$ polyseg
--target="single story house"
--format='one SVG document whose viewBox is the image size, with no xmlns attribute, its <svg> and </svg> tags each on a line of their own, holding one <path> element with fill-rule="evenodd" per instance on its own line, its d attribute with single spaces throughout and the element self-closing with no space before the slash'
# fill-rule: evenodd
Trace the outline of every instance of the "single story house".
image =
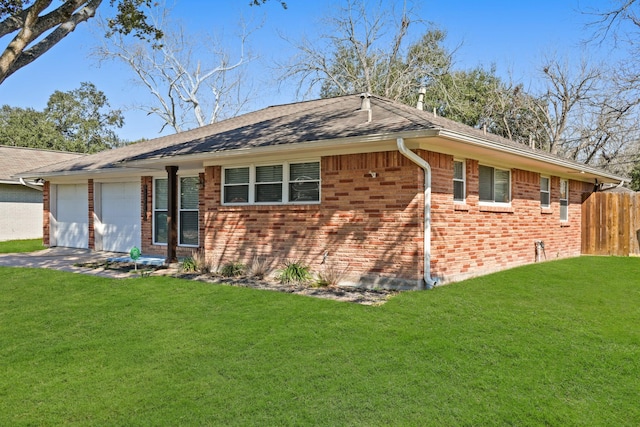
<svg viewBox="0 0 640 427">
<path fill-rule="evenodd" d="M 42 237 L 43 229 L 43 183 L 21 180 L 12 176 L 17 173 L 63 161 L 78 158 L 80 154 L 0 145 L 0 241 L 37 238 Z"/>
<path fill-rule="evenodd" d="M 583 196 L 605 185 L 621 184 L 626 178 L 540 151 L 384 98 L 363 94 L 274 106 L 200 128 L 131 145 L 27 172 L 21 176 L 44 180 L 45 244 L 125 252 L 138 245 L 144 254 L 162 254 L 170 262 L 199 250 L 216 266 L 238 261 L 248 263 L 257 256 L 275 260 L 296 259 L 308 264 L 315 272 L 327 267 L 347 270 L 345 284 L 418 288 L 462 279 L 536 261 L 542 241 L 547 259 L 580 256 L 581 244 L 581 205 Z"/>
</svg>

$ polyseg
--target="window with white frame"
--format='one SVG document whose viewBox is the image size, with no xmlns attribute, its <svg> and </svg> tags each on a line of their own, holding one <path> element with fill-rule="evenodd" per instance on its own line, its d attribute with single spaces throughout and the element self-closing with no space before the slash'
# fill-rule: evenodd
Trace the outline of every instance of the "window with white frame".
<svg viewBox="0 0 640 427">
<path fill-rule="evenodd" d="M 482 202 L 497 203 L 510 203 L 510 171 L 482 165 L 479 165 L 479 199 Z"/>
<path fill-rule="evenodd" d="M 223 204 L 270 204 L 293 203 L 312 203 L 320 201 L 320 162 L 315 161 L 311 162 L 293 162 L 280 164 L 236 167 L 228 167 L 223 170 L 223 191 L 222 198 Z"/>
<path fill-rule="evenodd" d="M 198 219 L 199 215 L 199 177 L 181 177 L 179 181 L 179 196 L 178 215 L 179 219 L 178 224 L 178 244 L 184 246 L 199 246 L 199 223 Z"/>
<path fill-rule="evenodd" d="M 272 165 L 268 166 L 259 166 L 255 167 L 255 203 L 281 203 L 283 200 L 283 165 Z"/>
<path fill-rule="evenodd" d="M 223 199 L 224 203 L 249 203 L 250 171 L 250 167 L 241 167 L 239 168 L 228 168 L 224 170 L 224 192 Z"/>
<path fill-rule="evenodd" d="M 319 202 L 320 198 L 320 162 L 306 162 L 304 163 L 291 163 L 289 166 L 289 189 L 288 194 L 290 202 Z"/>
<path fill-rule="evenodd" d="M 540 203 L 542 208 L 550 208 L 550 178 L 548 177 L 540 176 Z"/>
<path fill-rule="evenodd" d="M 198 177 L 180 177 L 178 183 L 178 190 L 179 194 L 178 201 L 178 245 L 183 246 L 199 246 L 199 222 L 198 218 L 199 214 L 198 206 L 199 200 L 199 181 Z M 154 229 L 153 238 L 154 244 L 166 244 L 168 241 L 168 226 L 167 222 L 168 212 L 168 180 L 165 178 L 154 179 L 154 190 L 153 215 Z"/>
<path fill-rule="evenodd" d="M 461 160 L 454 160 L 453 193 L 453 198 L 455 202 L 464 202 L 466 197 L 465 172 L 465 162 Z"/>
<path fill-rule="evenodd" d="M 568 221 L 569 192 L 569 184 L 568 180 L 562 179 L 560 181 L 560 221 Z"/>
</svg>

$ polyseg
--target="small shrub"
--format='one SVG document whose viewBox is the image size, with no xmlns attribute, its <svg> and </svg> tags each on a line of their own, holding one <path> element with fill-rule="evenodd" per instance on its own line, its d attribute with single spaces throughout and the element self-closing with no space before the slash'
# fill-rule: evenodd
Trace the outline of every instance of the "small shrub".
<svg viewBox="0 0 640 427">
<path fill-rule="evenodd" d="M 300 284 L 309 282 L 312 278 L 311 274 L 309 270 L 309 266 L 304 265 L 298 261 L 285 261 L 285 268 L 279 272 L 278 278 L 280 282 L 284 284 L 295 283 L 300 283 Z"/>
<path fill-rule="evenodd" d="M 331 264 L 324 264 L 322 270 L 318 273 L 318 277 L 316 282 L 316 286 L 321 287 L 333 287 L 338 286 L 340 282 L 344 279 L 348 271 L 348 267 L 341 269 Z"/>
<path fill-rule="evenodd" d="M 182 271 L 189 273 L 198 272 L 206 274 L 211 272 L 211 264 L 207 261 L 205 256 L 203 252 L 199 251 L 194 251 L 192 255 L 185 258 L 182 262 Z"/>
<path fill-rule="evenodd" d="M 192 257 L 188 257 L 183 260 L 182 265 L 182 271 L 185 272 L 196 272 L 198 269 L 197 261 Z"/>
<path fill-rule="evenodd" d="M 254 256 L 251 262 L 247 267 L 247 274 L 252 277 L 257 278 L 261 278 L 265 277 L 268 273 L 270 269 L 270 262 L 264 257 Z"/>
<path fill-rule="evenodd" d="M 235 277 L 243 275 L 245 270 L 245 265 L 239 262 L 231 262 L 224 264 L 220 270 L 220 274 L 224 277 Z"/>
</svg>

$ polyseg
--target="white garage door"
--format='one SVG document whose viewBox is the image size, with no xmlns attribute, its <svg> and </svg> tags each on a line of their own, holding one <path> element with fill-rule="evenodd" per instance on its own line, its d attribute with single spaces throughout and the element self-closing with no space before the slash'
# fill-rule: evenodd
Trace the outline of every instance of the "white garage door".
<svg viewBox="0 0 640 427">
<path fill-rule="evenodd" d="M 123 182 L 121 183 L 103 183 L 101 187 L 101 209 L 102 249 L 106 251 L 123 252 L 129 252 L 133 246 L 140 248 L 141 243 L 140 210 L 140 203 L 141 192 L 140 182 Z"/>
<path fill-rule="evenodd" d="M 88 248 L 88 188 L 86 184 L 76 184 L 72 185 L 57 185 L 56 207 L 55 244 L 59 246 L 78 248 Z"/>
</svg>

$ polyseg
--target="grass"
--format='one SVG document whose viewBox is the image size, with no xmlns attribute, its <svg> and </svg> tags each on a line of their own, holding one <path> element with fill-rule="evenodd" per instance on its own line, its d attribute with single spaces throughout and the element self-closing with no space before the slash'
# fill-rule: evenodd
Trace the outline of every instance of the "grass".
<svg viewBox="0 0 640 427">
<path fill-rule="evenodd" d="M 0 242 L 0 253 L 14 253 L 31 252 L 45 249 L 42 243 L 42 238 L 36 239 L 15 240 Z"/>
<path fill-rule="evenodd" d="M 377 308 L 287 294 L 158 277 L 116 280 L 44 270 L 0 268 L 0 425 L 407 425 L 516 425 L 527 426 L 640 425 L 640 381 L 640 258 L 580 258 L 532 265 L 428 291 L 406 292 Z"/>
</svg>

